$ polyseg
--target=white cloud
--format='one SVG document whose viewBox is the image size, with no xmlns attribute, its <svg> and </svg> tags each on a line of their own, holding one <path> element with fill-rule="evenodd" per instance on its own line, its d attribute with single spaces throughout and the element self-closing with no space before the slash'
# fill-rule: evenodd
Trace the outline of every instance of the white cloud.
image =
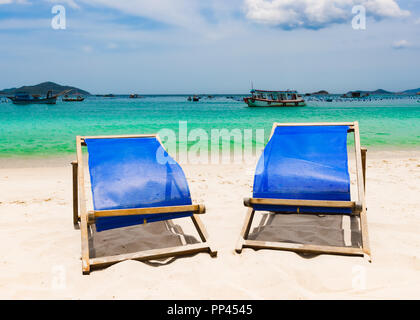
<svg viewBox="0 0 420 320">
<path fill-rule="evenodd" d="M 106 47 L 109 49 L 114 49 L 118 48 L 118 45 L 112 42 L 108 43 Z"/>
<path fill-rule="evenodd" d="M 245 12 L 248 19 L 255 22 L 287 28 L 296 28 L 300 27 L 307 28 L 321 28 L 326 27 L 334 23 L 340 23 L 349 22 L 354 15 L 352 13 L 352 7 L 356 5 L 363 5 L 366 9 L 366 15 L 374 17 L 378 19 L 383 18 L 395 18 L 407 16 L 411 13 L 401 9 L 395 0 L 274 0 L 270 1 L 266 0 L 245 0 Z"/>
<path fill-rule="evenodd" d="M 68 5 L 69 7 L 76 8 L 80 8 L 78 4 L 77 4 L 75 0 L 43 0 L 47 2 L 54 3 L 64 5 Z M 21 4 L 29 4 L 31 3 L 27 0 L 0 0 L 0 5 L 5 4 L 14 4 L 12 3 Z"/>
<path fill-rule="evenodd" d="M 129 14 L 144 17 L 169 24 L 177 25 L 181 26 L 196 22 L 200 18 L 197 14 L 198 9 L 197 8 L 198 4 L 196 1 L 186 0 L 179 0 L 175 1 L 171 0 L 161 0 L 157 1 L 143 0 L 126 0 L 122 1 L 108 0 L 80 0 L 90 5 L 96 5 L 100 7 L 106 7 L 118 10 L 127 14 Z"/>
<path fill-rule="evenodd" d="M 88 45 L 84 45 L 86 46 L 82 46 L 82 50 L 86 53 L 90 53 L 93 52 L 93 47 Z"/>
<path fill-rule="evenodd" d="M 196 31 L 206 29 L 206 31 L 219 21 L 225 23 L 230 20 L 240 10 L 244 0 L 214 0 L 210 1 L 194 0 L 126 0 L 122 1 L 110 0 L 77 0 L 78 4 L 85 3 L 91 6 L 105 7 L 120 11 L 126 14 L 142 17 L 169 25 L 185 28 Z M 210 15 L 212 19 L 208 19 Z M 208 15 L 206 18 L 206 12 Z"/>
<path fill-rule="evenodd" d="M 14 3 L 21 4 L 28 4 L 30 3 L 26 0 L 0 0 L 0 5 L 5 4 L 10 4 Z"/>
<path fill-rule="evenodd" d="M 54 3 L 62 5 L 67 5 L 72 8 L 74 9 L 78 9 L 80 8 L 78 4 L 73 0 L 45 0 L 48 2 Z"/>
<path fill-rule="evenodd" d="M 420 17 L 419 19 L 415 20 L 415 24 L 420 24 Z"/>
<path fill-rule="evenodd" d="M 411 46 L 411 42 L 410 44 L 407 40 L 398 40 L 400 41 L 395 41 L 392 45 L 393 48 L 396 49 L 402 49 L 407 48 Z"/>
<path fill-rule="evenodd" d="M 0 30 L 15 30 L 22 29 L 27 30 L 44 29 L 47 27 L 49 27 L 51 22 L 50 19 L 1 19 L 0 22 Z"/>
</svg>

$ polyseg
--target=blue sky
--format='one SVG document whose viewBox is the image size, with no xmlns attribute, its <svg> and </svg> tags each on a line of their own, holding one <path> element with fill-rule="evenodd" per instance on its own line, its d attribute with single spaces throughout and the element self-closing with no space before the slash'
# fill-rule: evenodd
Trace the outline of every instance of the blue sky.
<svg viewBox="0 0 420 320">
<path fill-rule="evenodd" d="M 77 86 L 93 93 L 128 93 L 135 92 L 147 94 L 166 93 L 246 93 L 252 80 L 255 87 L 269 89 L 295 89 L 303 93 L 323 89 L 334 92 L 362 89 L 371 90 L 375 89 L 400 90 L 420 87 L 420 0 L 187 0 L 36 0 L 0 0 L 0 89 L 48 81 Z M 55 30 L 51 27 L 52 7 L 59 4 L 66 8 L 66 29 Z M 351 9 L 355 5 L 363 5 L 367 10 L 366 30 L 354 30 L 351 23 L 354 16 Z"/>
</svg>

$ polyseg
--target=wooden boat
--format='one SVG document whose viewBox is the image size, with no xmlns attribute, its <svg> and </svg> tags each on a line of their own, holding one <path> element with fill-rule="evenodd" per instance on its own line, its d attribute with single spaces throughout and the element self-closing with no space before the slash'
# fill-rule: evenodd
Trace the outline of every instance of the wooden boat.
<svg viewBox="0 0 420 320">
<path fill-rule="evenodd" d="M 137 94 L 130 94 L 129 98 L 133 98 L 131 99 L 138 98 L 143 98 L 143 97 Z"/>
<path fill-rule="evenodd" d="M 16 96 L 8 96 L 7 98 L 11 100 L 14 104 L 22 105 L 33 104 L 56 104 L 56 100 L 59 95 L 54 95 L 53 96 L 52 91 L 48 91 L 47 95 L 43 98 L 39 95 L 31 95 L 24 93 L 18 93 L 14 95 Z"/>
<path fill-rule="evenodd" d="M 202 98 L 199 96 L 194 95 L 193 97 L 190 96 L 186 99 L 189 101 L 197 102 Z"/>
<path fill-rule="evenodd" d="M 78 96 L 75 98 L 71 98 L 66 95 L 62 98 L 62 101 L 67 102 L 80 102 L 84 101 L 84 97 Z"/>
<path fill-rule="evenodd" d="M 244 98 L 244 102 L 248 104 L 249 107 L 282 107 L 301 106 L 305 106 L 306 104 L 303 98 L 298 95 L 297 91 L 293 91 L 289 90 L 285 91 L 278 91 L 256 90 L 252 89 L 250 92 L 252 96 Z"/>
</svg>

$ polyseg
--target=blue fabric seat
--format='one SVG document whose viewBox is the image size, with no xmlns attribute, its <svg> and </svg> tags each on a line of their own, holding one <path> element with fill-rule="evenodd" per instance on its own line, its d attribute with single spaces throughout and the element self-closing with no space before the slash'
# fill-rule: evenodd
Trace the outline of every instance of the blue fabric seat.
<svg viewBox="0 0 420 320">
<path fill-rule="evenodd" d="M 254 179 L 253 198 L 282 199 L 350 201 L 350 179 L 348 169 L 347 136 L 348 126 L 276 126 L 270 141 L 267 144 L 261 157 L 258 162 Z M 351 213 L 351 209 L 345 208 L 306 207 L 268 205 L 254 205 L 254 210 L 259 210 L 279 212 L 322 213 Z"/>
<path fill-rule="evenodd" d="M 189 187 L 182 168 L 170 157 L 156 137 L 141 137 L 139 138 L 107 138 L 85 139 L 89 156 L 89 169 L 94 210 L 109 210 L 192 205 Z M 179 213 L 167 213 L 148 215 L 139 215 L 115 217 L 101 217 L 96 219 L 96 230 L 100 231 L 151 222 L 191 216 L 193 212 L 183 212 Z"/>
</svg>

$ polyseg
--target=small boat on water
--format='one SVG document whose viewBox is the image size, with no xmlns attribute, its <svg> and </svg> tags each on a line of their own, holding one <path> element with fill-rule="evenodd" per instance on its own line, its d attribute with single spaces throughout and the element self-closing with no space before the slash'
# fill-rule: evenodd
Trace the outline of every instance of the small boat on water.
<svg viewBox="0 0 420 320">
<path fill-rule="evenodd" d="M 138 98 L 143 98 L 143 97 L 137 94 L 130 94 L 129 98 L 133 99 Z"/>
<path fill-rule="evenodd" d="M 190 96 L 186 99 L 189 101 L 197 102 L 202 98 L 200 97 L 195 95 L 192 97 Z"/>
<path fill-rule="evenodd" d="M 75 98 L 72 98 L 67 95 L 65 95 L 62 99 L 62 101 L 67 102 L 80 102 L 84 101 L 84 97 L 80 96 L 80 95 Z"/>
<path fill-rule="evenodd" d="M 61 94 L 53 95 L 51 89 L 44 98 L 39 95 L 30 95 L 26 93 L 16 93 L 15 96 L 8 96 L 7 98 L 11 100 L 14 104 L 22 105 L 33 104 L 56 104 L 57 97 Z"/>
<path fill-rule="evenodd" d="M 244 98 L 244 102 L 247 103 L 249 107 L 282 107 L 301 106 L 305 106 L 306 104 L 303 98 L 295 91 L 290 90 L 284 91 L 278 91 L 256 90 L 252 89 L 250 92 L 252 96 Z"/>
</svg>

